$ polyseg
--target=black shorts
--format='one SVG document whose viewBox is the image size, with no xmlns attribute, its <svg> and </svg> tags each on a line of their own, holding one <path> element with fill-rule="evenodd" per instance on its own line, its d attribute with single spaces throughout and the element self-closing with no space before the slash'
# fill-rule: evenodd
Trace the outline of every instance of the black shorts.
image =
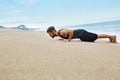
<svg viewBox="0 0 120 80">
<path fill-rule="evenodd" d="M 83 29 L 77 29 L 79 30 L 74 30 L 74 33 L 72 38 L 75 39 L 73 38 L 78 38 L 82 41 L 94 42 L 97 38 L 98 37 L 97 34 L 89 32 Z"/>
</svg>

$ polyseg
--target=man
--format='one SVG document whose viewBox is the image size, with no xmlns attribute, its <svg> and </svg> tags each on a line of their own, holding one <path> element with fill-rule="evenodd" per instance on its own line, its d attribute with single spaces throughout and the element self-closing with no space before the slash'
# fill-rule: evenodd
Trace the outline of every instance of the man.
<svg viewBox="0 0 120 80">
<path fill-rule="evenodd" d="M 79 40 L 89 42 L 93 42 L 97 39 L 102 38 L 107 38 L 111 41 L 109 42 L 116 43 L 116 35 L 101 34 L 92 33 L 87 31 L 83 29 L 74 30 L 68 29 L 61 29 L 58 31 L 56 30 L 54 26 L 50 26 L 47 30 L 47 32 L 50 36 L 51 37 L 53 38 L 59 36 L 63 39 L 60 40 L 64 40 L 64 39 L 68 41 L 68 42 L 72 40 L 70 39 L 81 39 Z"/>
</svg>

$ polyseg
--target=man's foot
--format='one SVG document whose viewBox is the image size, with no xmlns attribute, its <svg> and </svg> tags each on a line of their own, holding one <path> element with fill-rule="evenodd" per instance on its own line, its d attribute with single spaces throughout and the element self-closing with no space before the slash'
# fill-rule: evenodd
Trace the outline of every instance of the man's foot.
<svg viewBox="0 0 120 80">
<path fill-rule="evenodd" d="M 116 35 L 114 35 L 110 37 L 110 42 L 115 43 L 116 43 Z"/>
</svg>

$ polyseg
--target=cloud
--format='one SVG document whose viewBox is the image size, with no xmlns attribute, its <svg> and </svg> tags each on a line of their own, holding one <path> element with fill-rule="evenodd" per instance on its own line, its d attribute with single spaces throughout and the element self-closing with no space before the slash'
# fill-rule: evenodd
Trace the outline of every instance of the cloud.
<svg viewBox="0 0 120 80">
<path fill-rule="evenodd" d="M 2 6 L 0 7 L 1 15 L 0 15 L 3 19 L 7 18 L 5 19 L 11 18 L 12 19 L 16 17 L 19 17 L 22 13 L 22 11 L 13 6 L 5 7 L 7 6 Z"/>
<path fill-rule="evenodd" d="M 25 5 L 30 5 L 38 3 L 40 0 L 17 0 L 18 2 L 19 3 Z"/>
</svg>

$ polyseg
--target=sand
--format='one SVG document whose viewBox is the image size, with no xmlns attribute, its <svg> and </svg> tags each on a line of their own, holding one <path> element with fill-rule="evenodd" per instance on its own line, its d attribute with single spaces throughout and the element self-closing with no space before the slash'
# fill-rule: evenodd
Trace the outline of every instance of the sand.
<svg viewBox="0 0 120 80">
<path fill-rule="evenodd" d="M 120 80 L 120 44 L 110 43 L 107 39 L 105 40 L 98 40 L 94 43 L 88 42 L 81 42 L 78 40 L 72 40 L 72 42 L 67 42 L 59 41 L 58 38 L 53 39 L 49 37 L 47 33 L 46 32 L 38 31 L 39 32 L 31 31 L 24 31 L 16 30 L 4 29 L 0 29 L 0 80 Z"/>
</svg>

